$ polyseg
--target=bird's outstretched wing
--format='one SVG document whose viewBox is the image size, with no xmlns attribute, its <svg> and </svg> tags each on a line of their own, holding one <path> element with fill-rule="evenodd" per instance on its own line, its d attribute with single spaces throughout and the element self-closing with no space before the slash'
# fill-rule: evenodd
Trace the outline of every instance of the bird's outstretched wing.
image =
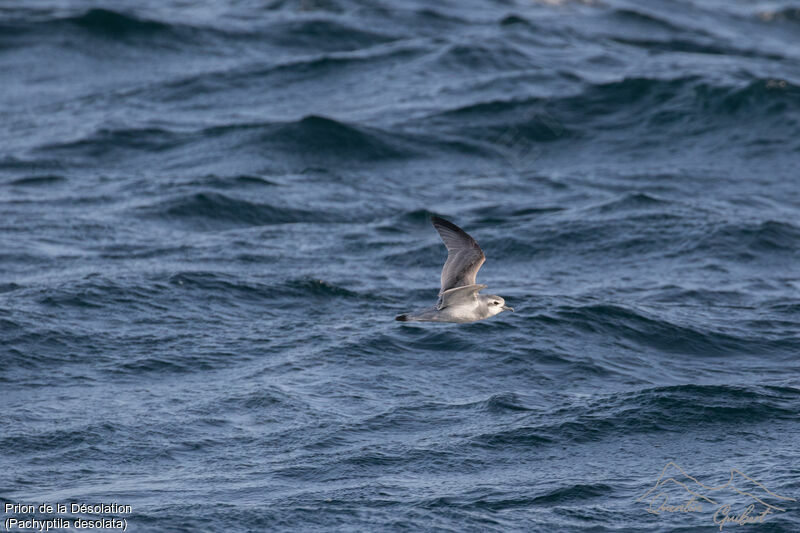
<svg viewBox="0 0 800 533">
<path fill-rule="evenodd" d="M 487 285 L 481 284 L 474 284 L 470 285 L 462 286 L 450 289 L 440 294 L 439 300 L 437 304 L 437 309 L 441 310 L 448 306 L 462 304 L 460 303 L 474 302 L 477 298 L 477 293 L 481 290 L 487 287 Z"/>
<path fill-rule="evenodd" d="M 448 251 L 448 256 L 441 274 L 441 284 L 440 295 L 450 289 L 476 284 L 476 276 L 485 259 L 484 253 L 474 239 L 455 224 L 436 216 L 432 216 L 430 220 L 440 235 Z"/>
</svg>

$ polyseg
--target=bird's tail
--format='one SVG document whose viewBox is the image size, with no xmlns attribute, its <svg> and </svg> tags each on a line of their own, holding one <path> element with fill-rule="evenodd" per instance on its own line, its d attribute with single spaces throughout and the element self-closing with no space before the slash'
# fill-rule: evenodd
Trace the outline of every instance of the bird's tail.
<svg viewBox="0 0 800 533">
<path fill-rule="evenodd" d="M 396 322 L 397 321 L 409 321 L 409 318 L 407 314 L 400 314 L 395 317 Z"/>
</svg>

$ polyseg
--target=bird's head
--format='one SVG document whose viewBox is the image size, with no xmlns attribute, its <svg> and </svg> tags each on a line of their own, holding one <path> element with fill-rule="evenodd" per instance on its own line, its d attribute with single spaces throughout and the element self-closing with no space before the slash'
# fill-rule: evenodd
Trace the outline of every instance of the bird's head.
<svg viewBox="0 0 800 533">
<path fill-rule="evenodd" d="M 487 303 L 489 311 L 491 315 L 496 315 L 504 311 L 514 311 L 513 308 L 505 305 L 505 301 L 502 297 L 495 295 L 486 295 Z"/>
</svg>

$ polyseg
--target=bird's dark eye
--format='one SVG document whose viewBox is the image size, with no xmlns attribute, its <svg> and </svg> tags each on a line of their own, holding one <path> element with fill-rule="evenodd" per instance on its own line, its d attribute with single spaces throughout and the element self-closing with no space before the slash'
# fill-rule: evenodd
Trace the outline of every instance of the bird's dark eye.
<svg viewBox="0 0 800 533">
<path fill-rule="evenodd" d="M 498 301 L 494 301 L 493 304 L 495 305 L 499 305 L 499 302 Z"/>
</svg>

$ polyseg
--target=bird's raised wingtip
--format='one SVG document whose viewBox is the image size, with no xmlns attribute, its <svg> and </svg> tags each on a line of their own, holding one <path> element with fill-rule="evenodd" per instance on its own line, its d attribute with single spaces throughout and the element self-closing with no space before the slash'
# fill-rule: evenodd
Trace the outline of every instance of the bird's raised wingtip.
<svg viewBox="0 0 800 533">
<path fill-rule="evenodd" d="M 434 215 L 430 216 L 431 223 L 435 226 L 433 227 L 439 226 L 443 226 L 456 231 L 463 231 L 457 226 L 451 222 L 441 217 Z"/>
<path fill-rule="evenodd" d="M 397 315 L 395 318 L 396 321 L 408 321 L 408 318 L 406 314 L 399 314 L 401 315 Z"/>
</svg>

